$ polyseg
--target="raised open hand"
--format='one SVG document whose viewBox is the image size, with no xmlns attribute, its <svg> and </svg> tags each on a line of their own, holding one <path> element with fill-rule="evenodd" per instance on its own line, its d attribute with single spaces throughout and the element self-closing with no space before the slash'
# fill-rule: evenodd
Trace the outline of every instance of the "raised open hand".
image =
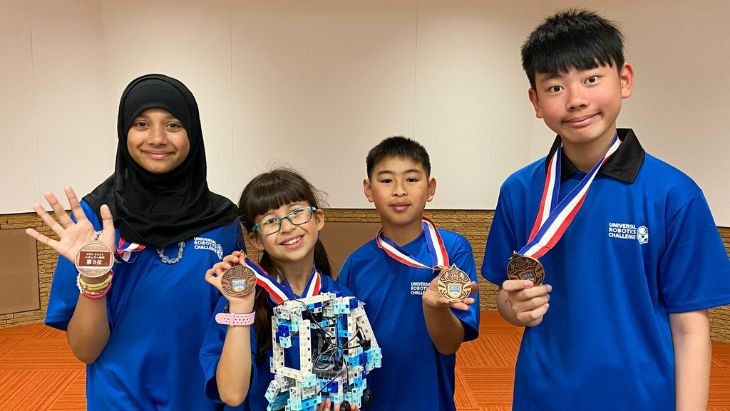
<svg viewBox="0 0 730 411">
<path fill-rule="evenodd" d="M 36 213 L 51 230 L 58 236 L 59 240 L 52 239 L 31 228 L 26 229 L 26 233 L 38 241 L 50 247 L 73 263 L 80 248 L 84 245 L 96 239 L 97 233 L 85 214 L 75 193 L 71 187 L 67 186 L 64 190 L 69 202 L 72 214 L 77 219 L 75 223 L 66 212 L 54 194 L 50 192 L 44 193 L 44 197 L 53 211 L 53 216 L 44 210 L 39 203 L 32 206 Z M 115 231 L 111 212 L 107 205 L 101 205 L 100 212 L 102 218 L 103 230 L 98 236 L 98 240 L 111 249 L 115 250 Z"/>
</svg>

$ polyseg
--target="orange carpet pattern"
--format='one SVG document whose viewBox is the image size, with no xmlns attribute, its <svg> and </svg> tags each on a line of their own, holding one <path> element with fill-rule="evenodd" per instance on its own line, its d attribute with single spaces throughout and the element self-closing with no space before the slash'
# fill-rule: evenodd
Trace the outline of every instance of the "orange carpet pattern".
<svg viewBox="0 0 730 411">
<path fill-rule="evenodd" d="M 0 330 L 0 410 L 85 410 L 85 373 L 83 364 L 74 358 L 66 341 L 65 334 L 40 324 Z M 507 411 L 511 409 L 511 398 L 514 375 L 513 371 L 521 335 L 521 330 L 511 326 L 503 321 L 496 312 L 483 311 L 479 339 L 463 345 L 458 356 L 456 375 L 456 404 L 459 411 Z M 730 344 L 713 342 L 712 374 L 709 407 L 709 411 L 730 411 Z"/>
</svg>

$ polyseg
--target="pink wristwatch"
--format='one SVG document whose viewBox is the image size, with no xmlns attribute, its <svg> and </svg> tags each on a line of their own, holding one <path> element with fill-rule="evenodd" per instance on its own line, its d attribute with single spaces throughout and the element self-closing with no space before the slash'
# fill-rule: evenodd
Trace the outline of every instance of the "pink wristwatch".
<svg viewBox="0 0 730 411">
<path fill-rule="evenodd" d="M 250 325 L 254 323 L 255 315 L 255 311 L 248 313 L 218 313 L 215 317 L 215 321 L 219 324 L 233 326 L 246 326 Z"/>
</svg>

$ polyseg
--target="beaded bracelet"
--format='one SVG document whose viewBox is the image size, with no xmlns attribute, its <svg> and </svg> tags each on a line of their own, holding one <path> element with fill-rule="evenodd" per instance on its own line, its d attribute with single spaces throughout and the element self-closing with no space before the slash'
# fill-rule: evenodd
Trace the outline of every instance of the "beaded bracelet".
<svg viewBox="0 0 730 411">
<path fill-rule="evenodd" d="M 102 283 L 90 285 L 85 282 L 82 277 L 80 273 L 77 276 L 77 287 L 79 290 L 80 294 L 87 298 L 94 299 L 99 299 L 105 296 L 109 291 L 111 287 L 112 282 L 113 272 L 110 271 L 109 276 Z"/>
<path fill-rule="evenodd" d="M 109 286 L 112 280 L 112 276 L 110 273 L 101 283 L 94 283 L 90 284 L 84 279 L 84 275 L 82 273 L 78 280 L 79 283 L 84 290 L 88 292 L 97 293 L 102 291 Z"/>
<path fill-rule="evenodd" d="M 85 292 L 81 292 L 81 294 L 85 297 L 93 300 L 97 300 L 102 298 L 108 293 L 111 288 L 111 284 L 110 286 L 100 293 L 96 294 L 87 293 Z"/>
</svg>

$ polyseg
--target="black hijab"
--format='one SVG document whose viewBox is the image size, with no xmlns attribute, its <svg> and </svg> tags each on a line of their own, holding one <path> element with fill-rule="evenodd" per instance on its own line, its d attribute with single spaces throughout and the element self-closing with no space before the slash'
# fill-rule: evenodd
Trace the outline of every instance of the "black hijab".
<svg viewBox="0 0 730 411">
<path fill-rule="evenodd" d="M 111 209 L 115 225 L 126 240 L 160 248 L 186 239 L 232 221 L 236 218 L 236 206 L 229 200 L 210 191 L 207 184 L 205 151 L 197 103 L 188 88 L 176 79 L 158 74 L 148 74 L 133 80 L 123 92 L 120 102 L 117 127 L 118 139 L 115 173 L 84 198 L 97 213 L 102 204 L 107 204 Z M 155 174 L 146 170 L 133 160 L 127 148 L 127 134 L 134 119 L 144 111 L 151 108 L 164 109 L 181 121 L 188 135 L 190 150 L 184 161 L 176 169 L 164 174 Z"/>
</svg>

